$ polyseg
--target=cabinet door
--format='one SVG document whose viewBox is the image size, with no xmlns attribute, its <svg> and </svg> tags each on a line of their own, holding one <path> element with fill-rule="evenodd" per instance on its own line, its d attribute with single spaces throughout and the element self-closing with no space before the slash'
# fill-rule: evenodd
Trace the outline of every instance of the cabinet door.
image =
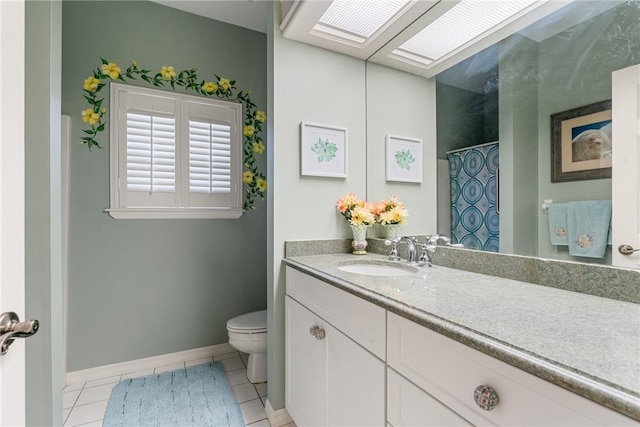
<svg viewBox="0 0 640 427">
<path fill-rule="evenodd" d="M 443 404 L 391 369 L 387 369 L 387 386 L 388 422 L 395 427 L 408 426 L 471 426 L 471 424 Z"/>
<path fill-rule="evenodd" d="M 326 426 L 326 394 L 325 387 L 326 381 L 325 346 L 323 340 L 318 340 L 309 333 L 310 326 L 324 326 L 318 317 L 291 298 L 287 296 L 285 302 L 285 407 L 298 426 Z"/>
<path fill-rule="evenodd" d="M 327 414 L 328 426 L 385 426 L 385 364 L 379 359 L 333 327 L 327 325 L 325 329 L 326 353 L 326 372 Z"/>
</svg>

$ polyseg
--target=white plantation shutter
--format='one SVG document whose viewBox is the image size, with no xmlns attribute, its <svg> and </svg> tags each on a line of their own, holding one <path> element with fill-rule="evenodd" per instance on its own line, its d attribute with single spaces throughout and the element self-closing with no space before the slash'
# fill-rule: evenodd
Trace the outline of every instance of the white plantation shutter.
<svg viewBox="0 0 640 427">
<path fill-rule="evenodd" d="M 229 125 L 209 122 L 201 120 L 189 120 L 189 191 L 195 193 L 204 193 L 208 194 L 221 193 L 229 193 L 231 189 L 231 129 Z"/>
<path fill-rule="evenodd" d="M 151 193 L 162 192 L 175 192 L 176 159 L 175 152 L 175 117 L 168 117 L 151 113 L 139 112 L 127 112 L 127 191 L 143 191 Z"/>
<path fill-rule="evenodd" d="M 242 105 L 237 103 L 111 83 L 111 111 L 117 111 L 117 120 L 111 120 L 111 206 L 108 211 L 114 218 L 238 218 L 242 212 L 242 183 L 241 178 L 242 156 Z"/>
</svg>

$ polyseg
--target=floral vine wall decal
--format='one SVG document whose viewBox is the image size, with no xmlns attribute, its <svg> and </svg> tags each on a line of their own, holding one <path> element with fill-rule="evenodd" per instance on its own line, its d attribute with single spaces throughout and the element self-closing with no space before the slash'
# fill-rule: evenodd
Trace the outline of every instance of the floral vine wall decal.
<svg viewBox="0 0 640 427">
<path fill-rule="evenodd" d="M 98 94 L 107 84 L 110 80 L 119 80 L 126 83 L 128 79 L 135 80 L 139 78 L 156 87 L 164 87 L 168 83 L 174 91 L 178 86 L 206 97 L 214 96 L 221 99 L 242 102 L 244 109 L 243 143 L 244 169 L 242 179 L 245 185 L 243 210 L 255 209 L 255 201 L 258 197 L 263 200 L 267 187 L 267 183 L 264 173 L 257 168 L 255 155 L 264 153 L 266 147 L 261 137 L 262 125 L 266 119 L 266 114 L 258 108 L 251 100 L 249 91 L 239 90 L 235 87 L 236 81 L 214 75 L 215 81 L 200 80 L 194 68 L 178 72 L 171 66 L 163 66 L 160 71 L 154 74 L 148 69 L 138 68 L 136 61 L 132 61 L 128 68 L 124 71 L 116 64 L 100 58 L 102 64 L 93 71 L 92 75 L 84 80 L 83 88 L 84 96 L 90 107 L 82 111 L 83 122 L 89 125 L 89 129 L 83 129 L 85 136 L 81 137 L 81 142 L 90 148 L 95 147 L 102 148 L 96 137 L 101 132 L 105 130 L 107 122 L 107 109 L 102 106 L 104 98 L 98 99 Z"/>
</svg>

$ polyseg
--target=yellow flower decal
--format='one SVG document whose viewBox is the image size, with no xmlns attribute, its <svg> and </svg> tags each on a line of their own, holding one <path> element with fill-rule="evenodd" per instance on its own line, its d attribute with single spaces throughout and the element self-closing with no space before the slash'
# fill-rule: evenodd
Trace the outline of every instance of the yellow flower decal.
<svg viewBox="0 0 640 427">
<path fill-rule="evenodd" d="M 243 135 L 247 137 L 251 137 L 253 136 L 255 131 L 255 127 L 252 125 L 248 125 L 243 127 Z"/>
<path fill-rule="evenodd" d="M 176 74 L 173 66 L 163 66 L 160 72 L 160 73 L 164 79 L 171 79 L 176 77 Z"/>
<path fill-rule="evenodd" d="M 95 111 L 91 108 L 87 109 L 82 111 L 82 117 L 84 122 L 89 124 L 92 125 L 96 124 L 99 120 L 100 117 L 98 113 L 94 112 Z"/>
<path fill-rule="evenodd" d="M 102 71 L 104 75 L 108 75 L 111 79 L 116 79 L 120 76 L 121 70 L 115 63 L 109 63 L 107 64 L 103 64 L 101 67 Z"/>
<path fill-rule="evenodd" d="M 99 86 L 100 80 L 92 76 L 91 76 L 84 80 L 83 88 L 87 91 L 94 92 L 95 92 Z"/>
<path fill-rule="evenodd" d="M 211 93 L 215 92 L 218 88 L 218 87 L 215 83 L 211 82 L 207 82 L 203 84 L 202 87 L 207 93 Z"/>
<path fill-rule="evenodd" d="M 100 109 L 102 110 L 100 110 L 102 114 L 106 114 L 107 110 L 104 106 L 103 108 Z"/>
<path fill-rule="evenodd" d="M 243 174 L 243 182 L 246 183 L 252 183 L 254 178 L 254 174 L 250 171 L 245 171 Z"/>
<path fill-rule="evenodd" d="M 265 147 L 263 143 L 260 141 L 256 142 L 253 142 L 252 146 L 253 150 L 253 152 L 257 154 L 261 154 L 265 151 Z"/>
<path fill-rule="evenodd" d="M 267 183 L 266 181 L 262 179 L 258 179 L 256 182 L 256 185 L 257 187 L 260 192 L 265 192 L 267 189 Z"/>
<path fill-rule="evenodd" d="M 131 61 L 131 65 L 135 68 L 137 68 L 137 63 L 134 59 Z"/>
<path fill-rule="evenodd" d="M 229 79 L 225 78 L 220 78 L 219 83 L 220 88 L 224 91 L 228 91 L 231 87 L 231 84 Z"/>
<path fill-rule="evenodd" d="M 255 115 L 255 119 L 260 122 L 264 122 L 266 119 L 266 115 L 264 111 L 262 111 L 258 110 Z"/>
</svg>

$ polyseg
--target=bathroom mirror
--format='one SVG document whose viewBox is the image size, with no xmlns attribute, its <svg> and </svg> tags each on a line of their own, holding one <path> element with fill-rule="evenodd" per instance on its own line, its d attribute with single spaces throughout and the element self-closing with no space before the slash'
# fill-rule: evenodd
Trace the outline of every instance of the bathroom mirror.
<svg viewBox="0 0 640 427">
<path fill-rule="evenodd" d="M 611 178 L 605 178 L 551 183 L 551 115 L 611 99 L 611 72 L 640 63 L 640 0 L 621 1 L 601 0 L 597 1 L 575 1 L 539 21 L 435 76 L 438 170 L 442 180 L 438 180 L 438 231 L 448 234 L 444 219 L 452 214 L 448 202 L 448 151 L 499 141 L 500 229 L 499 251 L 505 253 L 604 264 L 611 264 L 611 246 L 603 258 L 579 258 L 570 256 L 567 247 L 550 245 L 548 215 L 542 210 L 542 202 L 548 199 L 558 202 L 611 199 Z M 367 189 L 375 188 L 385 179 L 384 170 L 368 167 Z M 397 117 L 403 117 L 407 112 L 398 106 Z M 368 98 L 367 111 L 374 111 L 375 107 Z M 416 91 L 424 91 L 424 86 L 416 86 Z M 416 76 L 407 74 L 407 78 L 414 80 Z M 423 111 L 425 118 L 433 112 Z M 422 185 L 431 185 L 428 179 Z"/>
</svg>

